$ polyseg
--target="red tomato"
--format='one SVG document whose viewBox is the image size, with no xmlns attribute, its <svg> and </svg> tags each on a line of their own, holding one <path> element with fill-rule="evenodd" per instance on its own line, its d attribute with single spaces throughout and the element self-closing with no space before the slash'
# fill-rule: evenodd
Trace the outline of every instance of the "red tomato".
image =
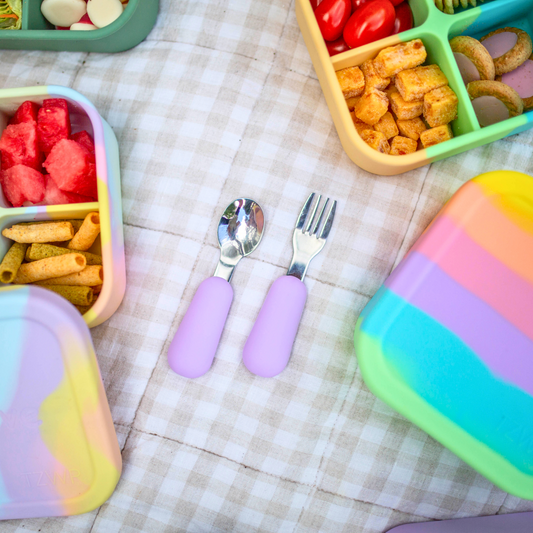
<svg viewBox="0 0 533 533">
<path fill-rule="evenodd" d="M 343 35 L 344 39 L 350 48 L 355 48 L 373 42 L 391 35 L 394 25 L 395 15 L 395 11 L 393 6 L 389 0 L 373 0 L 369 3 L 364 5 L 359 9 L 355 11 L 346 24 L 344 28 Z"/>
<path fill-rule="evenodd" d="M 346 43 L 342 37 L 338 39 L 330 42 L 326 40 L 326 44 L 330 57 L 351 49 Z"/>
<path fill-rule="evenodd" d="M 310 0 L 310 3 L 313 10 L 314 11 L 322 1 L 323 0 Z"/>
<path fill-rule="evenodd" d="M 351 0 L 323 0 L 314 12 L 323 37 L 327 41 L 334 41 L 341 37 L 344 27 L 351 14 Z"/>
<path fill-rule="evenodd" d="M 393 5 L 396 6 L 403 2 L 405 0 L 390 0 Z"/>
<path fill-rule="evenodd" d="M 407 2 L 403 2 L 395 8 L 396 17 L 394 22 L 394 26 L 392 34 L 397 34 L 408 30 L 413 28 L 413 17 L 412 12 L 408 3 Z"/>
</svg>

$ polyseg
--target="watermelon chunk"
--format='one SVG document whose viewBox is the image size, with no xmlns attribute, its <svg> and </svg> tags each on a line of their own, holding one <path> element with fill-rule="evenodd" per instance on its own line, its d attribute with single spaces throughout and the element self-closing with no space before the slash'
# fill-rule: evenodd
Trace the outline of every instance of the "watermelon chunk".
<svg viewBox="0 0 533 533">
<path fill-rule="evenodd" d="M 45 193 L 45 182 L 44 177 L 41 173 L 34 169 L 23 165 L 16 165 L 8 169 L 0 172 L 0 181 L 6 198 L 14 207 L 18 207 L 22 206 L 24 202 L 38 203 L 43 200 Z"/>
<path fill-rule="evenodd" d="M 58 141 L 69 138 L 71 130 L 69 113 L 66 107 L 66 101 L 64 106 L 60 102 L 65 100 L 57 99 L 52 99 L 43 101 L 43 107 L 39 110 L 38 115 L 37 127 L 39 148 L 47 155 Z M 50 105 L 51 100 L 58 104 L 56 105 Z"/>
<path fill-rule="evenodd" d="M 55 205 L 81 203 L 92 202 L 94 199 L 77 194 L 64 191 L 58 188 L 58 187 L 54 181 L 49 175 L 45 175 L 44 178 L 46 185 L 44 197 L 41 203 L 43 205 Z"/>
<path fill-rule="evenodd" d="M 97 198 L 97 188 L 95 156 L 89 152 L 89 150 L 75 141 L 68 139 L 63 139 L 54 146 L 43 165 L 59 188 L 64 191 L 72 192 L 95 199 Z"/>
<path fill-rule="evenodd" d="M 18 108 L 15 114 L 8 123 L 12 125 L 27 122 L 37 122 L 37 116 L 40 106 L 34 102 L 28 101 L 24 101 Z"/>
<path fill-rule="evenodd" d="M 79 132 L 71 135 L 70 139 L 77 142 L 89 150 L 93 154 L 95 154 L 95 146 L 92 137 L 88 133 L 86 130 Z"/>
<path fill-rule="evenodd" d="M 32 121 L 7 126 L 0 139 L 1 163 L 1 169 L 6 170 L 16 165 L 24 165 L 39 170 L 42 163 L 42 155 L 38 148 L 37 124 Z"/>
<path fill-rule="evenodd" d="M 52 99 L 47 99 L 43 101 L 43 107 L 46 108 L 58 107 L 68 111 L 68 105 L 66 100 L 61 98 L 50 98 Z"/>
</svg>

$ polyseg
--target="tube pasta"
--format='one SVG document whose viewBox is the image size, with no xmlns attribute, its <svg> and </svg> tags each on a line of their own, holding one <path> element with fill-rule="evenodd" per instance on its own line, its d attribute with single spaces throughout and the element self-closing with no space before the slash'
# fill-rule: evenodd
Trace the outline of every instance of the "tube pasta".
<svg viewBox="0 0 533 533">
<path fill-rule="evenodd" d="M 99 214 L 95 212 L 96 213 L 89 213 L 85 218 L 78 232 L 74 236 L 67 246 L 70 249 L 85 251 L 89 249 L 93 244 L 100 232 L 100 221 Z"/>
<path fill-rule="evenodd" d="M 59 242 L 68 241 L 74 237 L 74 230 L 72 224 L 66 220 L 59 222 L 51 222 L 39 224 L 33 224 L 27 225 L 25 224 L 15 225 L 2 231 L 2 235 L 18 243 L 38 243 Z"/>
<path fill-rule="evenodd" d="M 74 253 L 65 255 L 52 257 L 28 263 L 22 264 L 19 269 L 14 281 L 15 284 L 26 284 L 66 275 L 82 271 L 86 266 L 86 260 L 83 255 Z"/>
</svg>

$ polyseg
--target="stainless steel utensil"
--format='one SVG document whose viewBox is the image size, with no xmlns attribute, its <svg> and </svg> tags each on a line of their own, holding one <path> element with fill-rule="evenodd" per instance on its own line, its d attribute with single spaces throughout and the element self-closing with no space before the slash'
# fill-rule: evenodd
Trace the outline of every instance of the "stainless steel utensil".
<svg viewBox="0 0 533 533">
<path fill-rule="evenodd" d="M 272 377 L 280 373 L 287 365 L 305 304 L 308 292 L 303 281 L 310 262 L 324 247 L 332 226 L 336 209 L 336 201 L 327 199 L 319 213 L 320 194 L 311 210 L 315 193 L 308 197 L 299 215 L 293 235 L 293 257 L 286 276 L 279 278 L 271 287 L 244 348 L 243 357 L 244 364 L 251 372 L 264 377 Z"/>
<path fill-rule="evenodd" d="M 241 259 L 254 251 L 260 243 L 264 230 L 264 216 L 261 207 L 253 200 L 242 198 L 234 201 L 226 209 L 220 220 L 218 228 L 218 238 L 221 251 L 220 258 L 213 277 L 206 279 L 200 284 L 168 350 L 168 359 L 170 367 L 177 373 L 185 377 L 194 378 L 205 374 L 212 364 L 233 298 L 233 291 L 229 282 L 236 266 Z"/>
</svg>

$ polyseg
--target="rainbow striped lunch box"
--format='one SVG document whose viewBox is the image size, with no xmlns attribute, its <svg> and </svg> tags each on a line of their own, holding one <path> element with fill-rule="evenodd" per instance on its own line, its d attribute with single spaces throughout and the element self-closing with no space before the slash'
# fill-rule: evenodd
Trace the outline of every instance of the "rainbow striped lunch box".
<svg viewBox="0 0 533 533">
<path fill-rule="evenodd" d="M 481 175 L 462 186 L 445 206 L 364 309 L 356 325 L 355 348 L 363 377 L 371 391 L 424 430 L 502 489 L 521 498 L 533 500 L 533 177 L 510 171 L 497 171 Z"/>
<path fill-rule="evenodd" d="M 296 0 L 295 6 L 298 23 L 343 147 L 352 161 L 365 170 L 380 175 L 392 175 L 402 173 L 523 131 L 533 126 L 533 110 L 481 129 L 448 41 L 459 35 L 467 35 L 478 39 L 496 29 L 508 26 L 522 28 L 533 38 L 533 0 L 489 0 L 475 8 L 459 8 L 455 14 L 445 14 L 438 10 L 433 0 L 407 0 L 413 13 L 414 25 L 412 29 L 330 57 L 309 0 Z M 454 138 L 410 154 L 397 156 L 381 153 L 369 147 L 357 133 L 336 76 L 335 72 L 342 69 L 360 65 L 366 60 L 375 58 L 381 49 L 414 39 L 421 39 L 427 51 L 427 64 L 436 64 L 441 68 L 458 99 L 458 118 L 451 123 Z"/>
<path fill-rule="evenodd" d="M 100 234 L 90 251 L 102 255 L 104 280 L 101 292 L 95 304 L 85 313 L 84 318 L 89 327 L 97 326 L 106 320 L 116 311 L 123 299 L 126 283 L 120 176 L 119 150 L 115 134 L 91 102 L 75 90 L 59 86 L 45 86 L 0 90 L 0 135 L 6 126 L 8 120 L 15 112 L 19 105 L 28 100 L 41 104 L 47 98 L 61 98 L 67 100 L 72 126 L 72 133 L 85 130 L 94 138 L 98 195 L 98 202 L 78 203 L 50 206 L 10 207 L 0 189 L 0 231 L 17 223 L 48 220 L 81 219 L 91 212 L 98 211 L 100 216 Z M 13 242 L 0 235 L 0 262 Z"/>
<path fill-rule="evenodd" d="M 0 520 L 48 516 L 63 516 L 88 512 L 103 504 L 113 492 L 121 474 L 121 454 L 89 331 L 82 317 L 67 300 L 48 290 L 35 286 L 6 286 L 0 289 L 0 481 Z"/>
</svg>

